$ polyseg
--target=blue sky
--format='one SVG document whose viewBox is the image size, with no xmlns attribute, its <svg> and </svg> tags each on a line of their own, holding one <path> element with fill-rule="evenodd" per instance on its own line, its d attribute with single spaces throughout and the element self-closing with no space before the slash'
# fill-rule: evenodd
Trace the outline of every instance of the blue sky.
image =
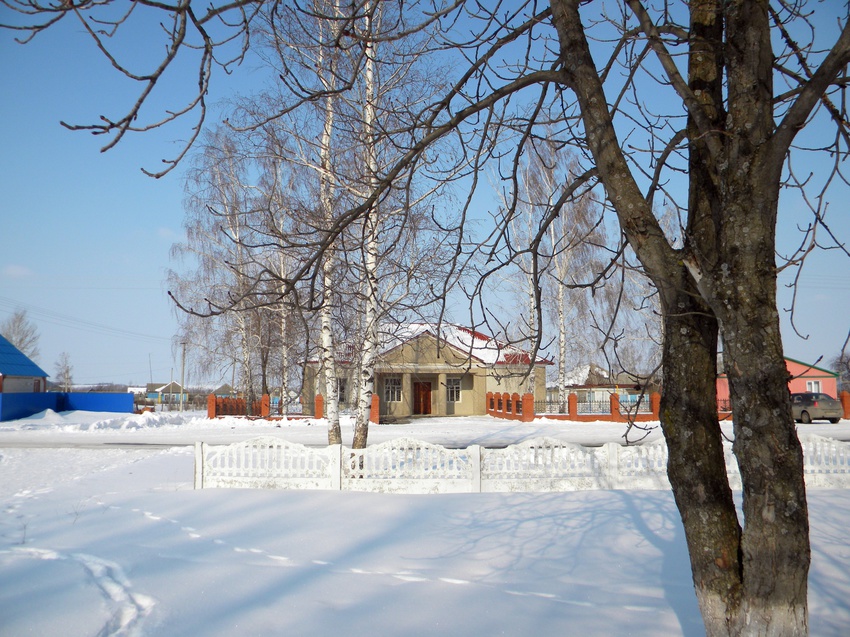
<svg viewBox="0 0 850 637">
<path fill-rule="evenodd" d="M 182 235 L 182 185 L 178 174 L 157 181 L 141 174 L 140 165 L 153 166 L 171 150 L 170 137 L 157 134 L 132 138 L 107 154 L 98 152 L 103 139 L 62 128 L 59 120 L 86 124 L 104 112 L 114 115 L 128 97 L 117 94 L 108 68 L 77 29 L 62 28 L 62 32 L 46 32 L 25 47 L 14 43 L 8 32 L 0 32 L 0 68 L 7 87 L 0 96 L 0 158 L 0 208 L 3 220 L 0 235 L 0 321 L 19 308 L 26 309 L 41 333 L 39 364 L 52 375 L 60 352 L 69 352 L 76 383 L 169 381 L 172 368 L 179 379 L 179 361 L 172 355 L 171 340 L 177 324 L 162 285 L 172 243 Z M 176 139 L 181 131 L 170 132 Z"/>
<path fill-rule="evenodd" d="M 75 383 L 116 382 L 129 383 L 166 382 L 180 373 L 179 352 L 172 352 L 171 340 L 177 324 L 163 284 L 171 246 L 182 237 L 182 185 L 180 169 L 158 181 L 145 176 L 139 167 L 159 168 L 161 158 L 173 155 L 178 140 L 188 135 L 188 122 L 159 132 L 131 136 L 106 154 L 98 152 L 104 138 L 65 130 L 58 122 L 89 123 L 101 114 L 120 115 L 134 97 L 127 84 L 113 72 L 76 25 L 70 24 L 43 34 L 24 47 L 15 43 L 10 32 L 0 32 L 0 69 L 6 87 L 0 99 L 0 321 L 19 308 L 26 309 L 41 333 L 39 364 L 52 375 L 60 352 L 70 353 Z M 850 260 L 837 252 L 813 255 L 799 292 L 797 326 L 808 339 L 795 336 L 783 311 L 783 331 L 787 355 L 810 363 L 823 356 L 823 366 L 840 350 L 850 324 Z M 833 228 L 843 237 L 850 237 L 850 217 L 846 209 L 850 188 L 843 184 L 834 190 Z M 793 226 L 803 218 L 794 202 L 783 203 L 780 244 L 794 244 Z M 214 86 L 220 96 L 236 88 L 246 89 L 258 76 L 248 69 Z M 790 305 L 790 295 L 780 289 L 780 308 Z"/>
</svg>

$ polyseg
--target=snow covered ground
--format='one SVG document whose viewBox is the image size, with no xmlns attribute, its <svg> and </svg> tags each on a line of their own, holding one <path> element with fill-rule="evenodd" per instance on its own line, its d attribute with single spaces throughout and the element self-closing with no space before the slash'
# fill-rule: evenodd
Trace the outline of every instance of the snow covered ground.
<svg viewBox="0 0 850 637">
<path fill-rule="evenodd" d="M 227 490 L 192 491 L 192 441 L 229 442 L 267 433 L 305 444 L 323 444 L 327 435 L 321 423 L 294 420 L 279 427 L 262 421 L 208 420 L 201 415 L 48 413 L 0 426 L 0 635 L 118 636 L 351 635 L 389 636 L 446 635 L 704 635 L 694 596 L 681 524 L 670 492 L 631 491 L 542 494 L 386 495 L 358 493 Z M 813 557 L 810 581 L 811 634 L 846 637 L 850 619 L 850 491 L 811 490 L 810 499 Z M 450 445 L 503 444 L 544 434 L 589 445 L 620 439 L 625 426 L 611 423 L 505 422 L 485 418 L 432 419 L 408 425 L 372 427 L 372 443 L 404 435 Z M 808 426 L 805 431 L 845 439 L 850 438 L 850 422 Z"/>
</svg>

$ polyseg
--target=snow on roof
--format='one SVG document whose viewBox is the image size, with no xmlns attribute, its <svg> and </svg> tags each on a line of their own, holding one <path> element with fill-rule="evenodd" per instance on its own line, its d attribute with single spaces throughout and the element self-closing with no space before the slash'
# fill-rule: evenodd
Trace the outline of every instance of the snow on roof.
<svg viewBox="0 0 850 637">
<path fill-rule="evenodd" d="M 566 373 L 565 386 L 573 386 L 585 384 L 590 372 L 590 367 L 589 363 L 584 365 L 581 365 Z"/>
<path fill-rule="evenodd" d="M 515 346 L 499 341 L 493 337 L 465 327 L 447 323 L 438 325 L 429 323 L 409 323 L 396 326 L 389 332 L 382 330 L 382 339 L 381 350 L 383 354 L 425 334 L 429 334 L 443 343 L 458 350 L 465 355 L 468 355 L 486 365 L 511 364 L 528 364 L 531 359 L 531 353 Z M 552 364 L 546 359 L 537 355 L 535 364 Z"/>
<path fill-rule="evenodd" d="M 9 376 L 36 377 L 46 377 L 49 375 L 12 344 L 4 337 L 0 334 L 0 375 Z"/>
<path fill-rule="evenodd" d="M 157 393 L 164 393 L 177 392 L 181 390 L 181 387 L 179 383 L 175 381 L 171 382 L 156 388 L 153 391 Z"/>
</svg>

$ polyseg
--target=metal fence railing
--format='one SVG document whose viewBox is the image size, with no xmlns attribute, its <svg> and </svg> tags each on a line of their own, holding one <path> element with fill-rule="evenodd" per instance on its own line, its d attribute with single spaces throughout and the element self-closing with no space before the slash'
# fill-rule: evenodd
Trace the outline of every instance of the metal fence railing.
<svg viewBox="0 0 850 637">
<path fill-rule="evenodd" d="M 620 396 L 620 409 L 621 413 L 626 413 L 631 415 L 636 414 L 648 414 L 652 413 L 652 406 L 649 396 L 645 395 L 641 396 Z"/>
<path fill-rule="evenodd" d="M 603 401 L 579 401 L 577 404 L 577 410 L 578 414 L 611 414 L 611 405 L 610 400 L 605 400 Z"/>
<path fill-rule="evenodd" d="M 649 395 L 639 396 L 620 396 L 620 413 L 625 414 L 652 414 L 652 407 Z M 595 401 L 577 401 L 577 413 L 581 415 L 606 415 L 611 413 L 611 406 L 610 399 Z M 545 401 L 535 401 L 535 415 L 546 415 L 569 414 L 569 409 L 568 403 L 561 403 L 557 401 L 549 400 Z"/>
<path fill-rule="evenodd" d="M 565 401 L 562 405 L 555 401 L 534 401 L 535 414 L 568 414 L 568 405 Z"/>
</svg>

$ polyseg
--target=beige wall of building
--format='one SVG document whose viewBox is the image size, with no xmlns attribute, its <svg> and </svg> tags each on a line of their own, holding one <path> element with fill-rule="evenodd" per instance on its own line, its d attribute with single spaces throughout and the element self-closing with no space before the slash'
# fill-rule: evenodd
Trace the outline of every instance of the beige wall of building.
<svg viewBox="0 0 850 637">
<path fill-rule="evenodd" d="M 486 394 L 491 391 L 523 394 L 528 386 L 526 365 L 504 365 L 488 366 L 460 351 L 444 344 L 438 346 L 437 339 L 426 333 L 385 353 L 376 367 L 375 391 L 380 398 L 380 415 L 388 420 L 419 416 L 466 416 L 486 414 Z M 324 388 L 317 381 L 318 365 L 309 365 L 305 374 L 303 397 L 305 414 L 313 414 L 313 403 L 316 393 L 324 394 Z M 544 400 L 546 389 L 546 364 L 536 364 L 535 369 L 535 400 Z M 357 386 L 356 370 L 340 365 L 338 375 L 345 378 L 347 391 L 353 396 Z"/>
</svg>

